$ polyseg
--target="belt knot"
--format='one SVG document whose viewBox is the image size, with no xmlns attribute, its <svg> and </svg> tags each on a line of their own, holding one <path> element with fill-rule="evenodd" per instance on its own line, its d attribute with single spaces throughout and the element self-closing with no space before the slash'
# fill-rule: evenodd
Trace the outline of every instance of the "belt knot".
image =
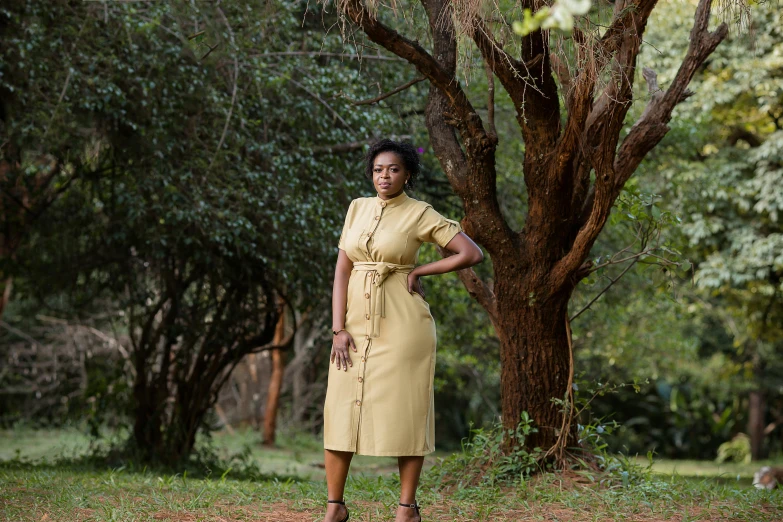
<svg viewBox="0 0 783 522">
<path fill-rule="evenodd" d="M 385 316 L 385 295 L 383 283 L 392 272 L 409 272 L 416 266 L 413 264 L 401 264 L 385 262 L 353 262 L 353 269 L 359 271 L 366 271 L 372 273 L 372 284 L 370 294 L 370 303 L 369 318 L 366 323 L 366 335 L 371 338 L 377 338 L 380 334 L 380 318 Z"/>
</svg>

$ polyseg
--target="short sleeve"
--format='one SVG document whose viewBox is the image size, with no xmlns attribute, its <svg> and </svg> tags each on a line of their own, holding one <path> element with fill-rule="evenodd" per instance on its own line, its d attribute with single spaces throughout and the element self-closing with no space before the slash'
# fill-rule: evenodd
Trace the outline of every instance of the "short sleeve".
<svg viewBox="0 0 783 522">
<path fill-rule="evenodd" d="M 463 231 L 461 226 L 458 221 L 453 220 L 446 218 L 436 211 L 432 206 L 428 205 L 420 217 L 417 224 L 417 233 L 418 239 L 422 242 L 426 242 L 435 243 L 445 248 L 446 246 L 458 233 Z"/>
<path fill-rule="evenodd" d="M 351 202 L 345 216 L 344 223 L 338 243 L 338 248 L 346 251 L 345 243 L 347 236 L 351 216 L 354 206 L 355 199 L 351 201 Z"/>
</svg>

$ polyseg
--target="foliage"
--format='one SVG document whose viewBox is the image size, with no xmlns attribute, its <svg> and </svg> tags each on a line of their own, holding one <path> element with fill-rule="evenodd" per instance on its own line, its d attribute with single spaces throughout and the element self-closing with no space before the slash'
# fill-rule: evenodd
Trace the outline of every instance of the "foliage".
<svg viewBox="0 0 783 522">
<path fill-rule="evenodd" d="M 718 451 L 716 462 L 721 463 L 730 460 L 736 462 L 751 463 L 751 447 L 749 437 L 743 433 L 738 433 L 731 440 L 720 445 Z"/>
<path fill-rule="evenodd" d="M 525 446 L 525 442 L 531 434 L 537 431 L 530 416 L 525 411 L 513 433 L 508 433 L 501 423 L 496 423 L 490 428 L 471 428 L 470 437 L 463 442 L 462 450 L 443 460 L 429 474 L 438 486 L 452 486 L 458 489 L 470 486 L 484 486 L 491 487 L 502 484 L 521 485 L 538 467 L 538 458 L 542 453 L 539 447 L 529 451 Z M 504 447 L 507 435 L 519 443 L 510 449 Z"/>
<path fill-rule="evenodd" d="M 66 172 L 87 159 L 104 167 L 103 175 L 85 175 L 42 214 L 12 260 L 3 260 L 16 278 L 19 303 L 31 301 L 60 315 L 83 316 L 108 309 L 101 326 L 112 330 L 129 355 L 128 375 L 132 378 L 136 446 L 150 452 L 150 458 L 176 459 L 186 456 L 226 375 L 243 356 L 270 341 L 278 310 L 277 296 L 284 296 L 291 306 L 319 306 L 328 298 L 329 264 L 311 262 L 332 257 L 343 215 L 344 191 L 354 192 L 365 183 L 361 175 L 345 176 L 354 163 L 340 151 L 357 150 L 373 136 L 405 129 L 392 111 L 352 109 L 351 100 L 372 96 L 372 85 L 364 81 L 367 63 L 342 64 L 343 44 L 336 36 L 320 34 L 312 20 L 326 13 L 313 13 L 303 4 L 215 5 L 178 3 L 78 5 L 18 1 L 5 9 L 5 23 L 11 27 L 3 62 L 18 65 L 20 56 L 29 57 L 34 74 L 49 81 L 40 89 L 30 89 L 19 69 L 5 69 L 2 87 L 18 94 L 7 113 L 5 135 L 15 143 L 36 143 L 45 132 L 49 113 L 92 139 L 88 144 L 72 141 L 76 148 L 63 160 Z M 395 63 L 374 66 L 375 75 L 394 74 Z M 40 20 L 56 19 L 61 32 L 44 31 Z M 314 40 L 303 53 L 291 52 L 291 46 Z M 60 97 L 55 112 L 48 104 Z M 335 100 L 325 93 L 342 93 Z"/>
<path fill-rule="evenodd" d="M 552 463 L 545 451 L 537 447 L 530 450 L 525 447 L 525 441 L 537 430 L 530 415 L 523 411 L 521 419 L 513 433 L 509 433 L 497 420 L 490 428 L 471 428 L 470 437 L 463 440 L 462 450 L 440 460 L 429 472 L 426 479 L 428 485 L 439 488 L 452 488 L 456 489 L 506 486 L 523 487 L 537 470 L 552 470 Z M 644 468 L 628 457 L 611 451 L 606 440 L 618 426 L 616 422 L 597 419 L 585 424 L 577 424 L 576 446 L 567 449 L 570 455 L 570 465 L 591 482 L 603 485 L 613 483 L 627 487 L 631 484 L 648 480 L 652 463 L 652 455 L 648 453 L 648 465 Z M 583 407 L 590 401 L 580 397 L 576 402 Z M 519 442 L 509 449 L 507 445 L 508 439 Z"/>
<path fill-rule="evenodd" d="M 768 249 L 779 233 L 774 218 L 780 175 L 775 166 L 781 86 L 780 63 L 780 12 L 774 2 L 764 2 L 752 7 L 751 33 L 734 34 L 719 47 L 692 82 L 693 97 L 678 106 L 670 123 L 671 131 L 642 164 L 630 187 L 639 193 L 655 195 L 655 207 L 672 218 L 661 230 L 662 245 L 677 255 L 668 271 L 639 262 L 578 320 L 574 333 L 575 356 L 589 379 L 601 382 L 648 381 L 638 394 L 627 389 L 594 400 L 594 414 L 619 420 L 621 426 L 610 440 L 611 448 L 640 454 L 652 449 L 668 457 L 713 458 L 720 444 L 746 428 L 748 405 L 746 393 L 760 385 L 768 393 L 767 422 L 778 423 L 780 407 L 779 303 L 772 303 L 774 285 L 769 281 L 776 251 Z M 662 89 L 671 84 L 688 42 L 670 37 L 690 25 L 692 4 L 662 1 L 650 19 L 639 63 L 656 71 Z M 635 235 L 616 208 L 612 216 L 618 218 L 597 242 L 592 257 L 623 249 Z M 577 304 L 587 302 L 599 290 L 589 281 L 576 297 Z M 777 427 L 767 438 L 768 449 L 774 451 L 781 436 Z M 617 277 L 619 266 L 599 275 L 598 282 Z M 630 114 L 641 114 L 648 100 L 640 99 Z M 769 306 L 766 326 L 761 322 Z"/>
</svg>

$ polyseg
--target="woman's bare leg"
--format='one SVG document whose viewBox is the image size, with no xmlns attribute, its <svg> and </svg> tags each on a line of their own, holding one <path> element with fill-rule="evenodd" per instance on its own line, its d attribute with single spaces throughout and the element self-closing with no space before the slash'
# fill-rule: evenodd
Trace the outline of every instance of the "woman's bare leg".
<svg viewBox="0 0 783 522">
<path fill-rule="evenodd" d="M 329 500 L 344 500 L 344 489 L 353 454 L 352 452 L 344 452 L 340 451 L 324 450 L 324 459 L 327 483 L 328 497 Z M 327 506 L 326 516 L 323 522 L 338 522 L 344 519 L 346 514 L 346 507 L 340 504 L 329 503 Z"/>
<path fill-rule="evenodd" d="M 424 456 L 409 456 L 405 457 L 398 457 L 398 463 L 400 475 L 401 488 L 400 499 L 400 503 L 411 504 L 416 503 L 416 492 L 424 460 Z M 416 521 L 420 520 L 415 509 L 398 505 L 397 513 L 395 521 L 398 522 Z"/>
</svg>

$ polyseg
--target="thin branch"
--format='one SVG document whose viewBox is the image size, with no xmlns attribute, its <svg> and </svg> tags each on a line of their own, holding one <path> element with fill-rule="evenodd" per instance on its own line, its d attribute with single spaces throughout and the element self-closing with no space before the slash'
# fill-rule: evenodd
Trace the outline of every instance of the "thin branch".
<svg viewBox="0 0 783 522">
<path fill-rule="evenodd" d="M 41 343 L 40 343 L 29 335 L 22 331 L 14 327 L 2 320 L 0 320 L 0 327 L 4 328 L 10 332 L 19 336 L 36 346 L 41 346 Z"/>
<path fill-rule="evenodd" d="M 337 111 L 333 108 L 322 98 L 316 93 L 310 90 L 305 86 L 292 78 L 288 77 L 287 79 L 293 83 L 301 88 L 311 96 L 325 106 L 346 128 L 351 129 L 351 126 L 341 117 Z"/>
<path fill-rule="evenodd" d="M 353 105 L 357 106 L 364 105 L 370 105 L 376 103 L 382 100 L 390 97 L 422 81 L 426 80 L 426 78 L 422 76 L 414 79 L 408 82 L 374 98 L 353 102 Z"/>
<path fill-rule="evenodd" d="M 348 58 L 362 60 L 395 61 L 404 62 L 407 61 L 399 57 L 391 57 L 385 56 L 364 54 L 344 53 L 323 52 L 315 51 L 290 51 L 288 52 L 268 52 L 250 54 L 249 57 L 264 57 L 287 56 L 305 56 L 317 58 L 322 57 Z"/>
<path fill-rule="evenodd" d="M 213 46 L 209 46 L 209 44 L 206 44 L 210 47 L 209 49 L 200 59 L 200 61 L 202 61 L 208 57 L 213 51 L 219 47 L 220 43 L 218 42 Z"/>
<path fill-rule="evenodd" d="M 569 442 L 569 436 L 574 415 L 574 411 L 575 405 L 573 389 L 574 367 L 574 360 L 572 334 L 569 318 L 566 313 L 565 320 L 565 325 L 567 336 L 567 340 L 569 351 L 569 376 L 567 384 L 567 404 L 563 413 L 563 418 L 557 440 L 539 460 L 544 460 L 551 454 L 555 452 L 559 452 L 558 459 L 563 462 L 565 452 Z"/>
<path fill-rule="evenodd" d="M 600 297 L 614 285 L 617 281 L 621 279 L 626 272 L 638 262 L 639 257 L 635 257 L 617 277 L 613 279 L 609 276 L 610 283 L 605 287 L 588 303 L 578 312 L 570 318 L 570 321 L 573 321 L 577 318 L 584 312 L 590 308 Z"/>
<path fill-rule="evenodd" d="M 223 20 L 227 28 L 234 53 L 234 64 L 233 85 L 231 103 L 219 142 L 209 166 L 211 168 L 215 161 L 224 142 L 232 115 L 236 100 L 239 66 L 235 41 L 234 34 L 228 20 L 220 7 L 216 5 L 216 9 Z"/>
<path fill-rule="evenodd" d="M 43 138 L 47 137 L 49 130 L 62 101 L 67 91 L 72 75 L 72 69 L 73 68 L 69 67 L 67 76 L 57 102 L 52 112 L 52 114 L 47 124 Z"/>
<path fill-rule="evenodd" d="M 311 149 L 314 154 L 323 153 L 343 153 L 355 151 L 361 148 L 377 139 L 377 137 L 375 137 L 364 140 L 344 143 L 331 145 L 317 146 Z M 407 140 L 411 139 L 412 135 L 389 135 L 389 139 L 400 140 Z"/>
</svg>

